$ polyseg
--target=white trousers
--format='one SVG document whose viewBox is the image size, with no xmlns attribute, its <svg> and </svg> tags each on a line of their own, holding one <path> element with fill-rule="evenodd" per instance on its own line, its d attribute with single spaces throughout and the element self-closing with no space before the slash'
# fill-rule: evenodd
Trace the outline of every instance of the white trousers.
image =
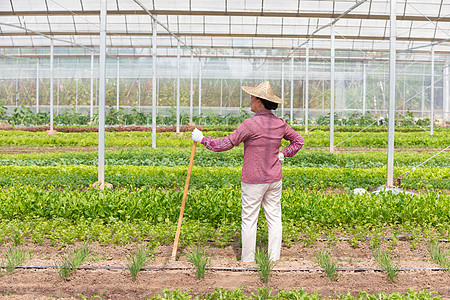
<svg viewBox="0 0 450 300">
<path fill-rule="evenodd" d="M 256 184 L 252 184 L 241 182 L 242 210 L 242 251 L 241 262 L 250 262 L 254 261 L 254 256 L 256 244 L 256 240 L 257 224 L 260 207 L 262 202 L 268 226 L 268 252 L 272 261 L 279 260 L 280 256 L 282 236 L 281 203 L 282 180 L 272 183 Z"/>
</svg>

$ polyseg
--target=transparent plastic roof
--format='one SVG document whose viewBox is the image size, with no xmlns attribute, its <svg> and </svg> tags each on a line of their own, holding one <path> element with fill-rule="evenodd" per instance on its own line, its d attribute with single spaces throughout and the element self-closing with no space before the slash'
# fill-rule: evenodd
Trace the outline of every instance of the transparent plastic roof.
<svg viewBox="0 0 450 300">
<path fill-rule="evenodd" d="M 310 48 L 315 49 L 329 49 L 331 36 L 329 24 L 336 18 L 340 18 L 335 24 L 336 48 L 354 51 L 384 51 L 389 49 L 389 26 L 390 0 L 369 0 L 365 1 L 345 0 L 245 0 L 223 0 L 219 1 L 203 0 L 107 0 L 108 11 L 107 24 L 107 47 L 111 53 L 119 51 L 113 48 L 150 48 L 152 44 L 152 18 L 138 3 L 142 4 L 163 26 L 157 25 L 157 48 L 175 48 L 178 42 L 175 35 L 186 45 L 199 53 L 198 49 L 266 49 L 270 50 L 281 49 L 285 55 L 290 51 L 305 47 L 305 42 L 310 38 Z M 0 48 L 23 47 L 48 47 L 50 43 L 50 36 L 56 37 L 55 46 L 72 48 L 83 47 L 97 49 L 99 44 L 100 17 L 99 19 L 100 0 L 10 0 L 0 2 Z M 450 54 L 450 0 L 397 0 L 397 49 L 401 51 L 418 49 L 430 51 L 432 43 L 436 52 Z M 254 51 L 247 51 L 245 55 L 252 56 Z"/>
</svg>

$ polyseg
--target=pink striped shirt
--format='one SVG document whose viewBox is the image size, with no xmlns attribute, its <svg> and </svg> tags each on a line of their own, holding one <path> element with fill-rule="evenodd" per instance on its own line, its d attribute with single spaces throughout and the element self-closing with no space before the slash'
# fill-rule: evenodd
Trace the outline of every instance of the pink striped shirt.
<svg viewBox="0 0 450 300">
<path fill-rule="evenodd" d="M 269 110 L 263 110 L 258 112 L 251 118 L 244 120 L 242 124 L 227 137 L 219 139 L 214 139 L 209 136 L 203 138 L 202 143 L 207 149 L 218 152 L 229 150 L 244 141 L 244 156 L 241 177 L 242 182 L 255 184 L 276 182 L 282 179 L 282 169 L 278 157 L 282 137 L 291 143 L 281 151 L 285 157 L 292 157 L 301 149 L 304 144 L 304 140 L 302 136 L 291 128 L 284 120 L 277 117 Z"/>
</svg>

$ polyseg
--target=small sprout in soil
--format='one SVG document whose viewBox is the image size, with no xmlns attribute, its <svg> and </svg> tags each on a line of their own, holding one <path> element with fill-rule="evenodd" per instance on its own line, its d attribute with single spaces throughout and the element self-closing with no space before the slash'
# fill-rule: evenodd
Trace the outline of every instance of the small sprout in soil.
<svg viewBox="0 0 450 300">
<path fill-rule="evenodd" d="M 276 263 L 272 261 L 271 262 L 269 253 L 265 250 L 260 248 L 258 248 L 255 253 L 255 260 L 258 265 L 258 273 L 260 278 L 264 283 L 268 283 L 270 274 L 275 264 Z"/>
<path fill-rule="evenodd" d="M 326 274 L 330 280 L 335 281 L 338 279 L 337 268 L 337 261 L 335 258 L 331 257 L 331 255 L 328 250 L 320 250 L 316 252 L 316 257 L 321 267 L 325 269 Z"/>
<path fill-rule="evenodd" d="M 382 268 L 384 268 L 387 274 L 388 278 L 391 282 L 396 282 L 399 276 L 399 272 L 398 267 L 394 265 L 394 259 L 392 255 L 388 252 L 386 252 L 379 248 L 376 248 L 372 250 L 373 255 L 376 261 L 380 264 Z"/>
<path fill-rule="evenodd" d="M 438 243 L 432 243 L 428 246 L 428 250 L 430 254 L 431 260 L 435 262 L 440 266 L 448 271 L 450 271 L 450 252 L 443 247 L 441 245 L 440 247 Z"/>
<path fill-rule="evenodd" d="M 62 280 L 66 280 L 70 276 L 76 273 L 78 267 L 86 260 L 90 253 L 90 245 L 86 243 L 84 244 L 67 253 L 65 256 L 61 256 L 57 259 L 56 264 L 58 271 L 59 276 Z"/>
<path fill-rule="evenodd" d="M 191 252 L 187 252 L 186 255 L 190 263 L 191 262 L 194 266 L 195 272 L 199 280 L 200 279 L 204 279 L 207 264 L 208 264 L 210 259 L 208 257 L 205 249 L 200 248 L 200 246 L 195 247 L 197 248 L 192 247 L 191 246 L 192 250 Z"/>
<path fill-rule="evenodd" d="M 142 245 L 138 246 L 135 254 L 128 257 L 127 256 L 128 262 L 128 266 L 132 276 L 132 279 L 135 280 L 139 272 L 149 259 L 150 258 L 150 254 L 151 248 L 147 245 Z"/>
<path fill-rule="evenodd" d="M 6 251 L 5 255 L 5 259 L 3 264 L 6 265 L 6 270 L 7 274 L 11 274 L 15 269 L 16 267 L 24 262 L 26 258 L 26 254 L 24 248 L 22 247 L 16 247 L 12 246 Z"/>
</svg>

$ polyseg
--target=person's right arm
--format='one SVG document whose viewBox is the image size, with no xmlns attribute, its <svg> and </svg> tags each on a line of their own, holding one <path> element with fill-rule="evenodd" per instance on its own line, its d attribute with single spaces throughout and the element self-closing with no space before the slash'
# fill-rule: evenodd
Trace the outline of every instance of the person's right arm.
<svg viewBox="0 0 450 300">
<path fill-rule="evenodd" d="M 203 138 L 201 143 L 208 149 L 216 152 L 220 152 L 229 150 L 233 148 L 234 146 L 231 142 L 228 136 L 220 139 L 214 139 L 210 136 Z"/>
<path fill-rule="evenodd" d="M 204 137 L 202 132 L 196 128 L 195 128 L 192 133 L 192 140 L 195 142 L 201 143 L 208 149 L 216 152 L 220 152 L 229 150 L 233 148 L 234 146 L 231 142 L 229 138 L 230 137 L 226 137 L 221 139 L 214 139 L 210 136 L 206 137 Z"/>
<path fill-rule="evenodd" d="M 246 126 L 245 121 L 239 125 L 237 129 L 232 132 L 228 137 L 218 139 L 214 139 L 210 136 L 204 137 L 200 130 L 194 129 L 192 134 L 192 138 L 194 141 L 202 143 L 206 148 L 212 151 L 219 152 L 226 151 L 231 149 L 247 139 L 250 133 Z"/>
</svg>

